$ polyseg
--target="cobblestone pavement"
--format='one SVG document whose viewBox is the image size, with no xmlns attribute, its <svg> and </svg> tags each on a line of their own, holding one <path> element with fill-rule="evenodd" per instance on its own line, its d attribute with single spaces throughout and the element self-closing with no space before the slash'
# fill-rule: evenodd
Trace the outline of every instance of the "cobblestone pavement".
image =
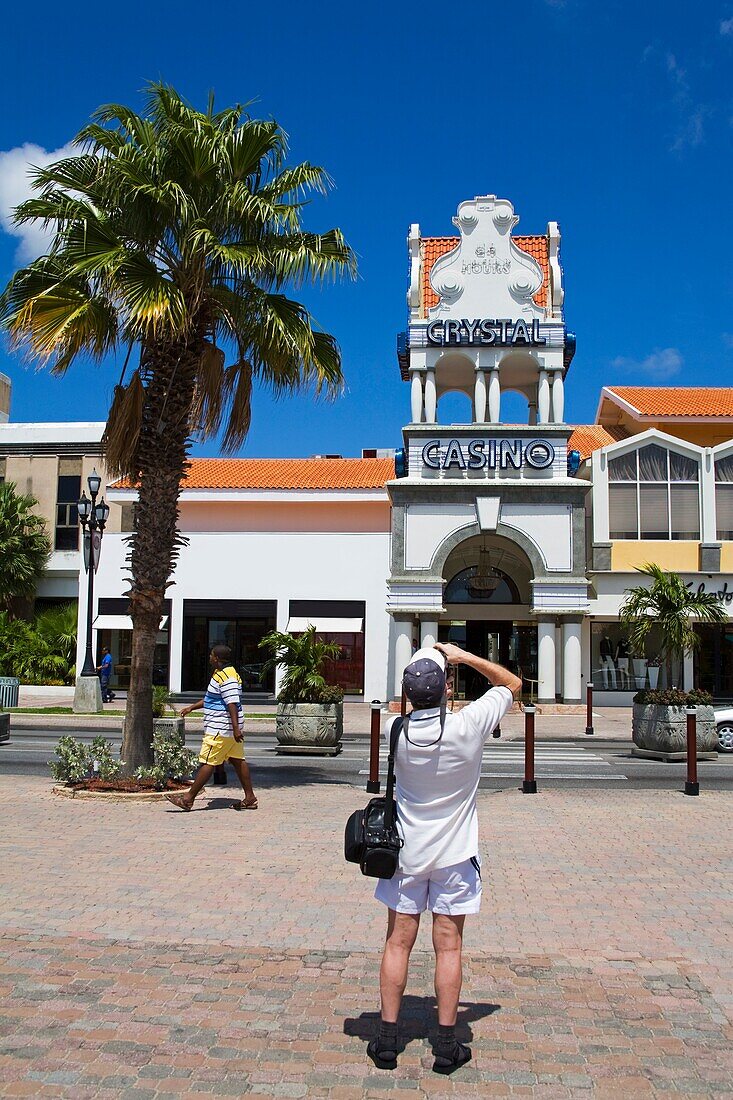
<svg viewBox="0 0 733 1100">
<path fill-rule="evenodd" d="M 188 816 L 158 804 L 89 803 L 56 798 L 43 779 L 4 780 L 0 794 L 0 1095 L 143 1097 L 170 1095 L 318 1096 L 357 1100 L 373 1096 L 733 1096 L 733 964 L 731 912 L 733 793 L 705 792 L 696 800 L 674 792 L 546 791 L 532 798 L 513 791 L 481 793 L 485 892 L 482 914 L 469 926 L 460 1031 L 474 1049 L 474 1062 L 449 1079 L 433 1076 L 427 1038 L 435 1027 L 428 926 L 421 929 L 403 1013 L 404 1050 L 395 1073 L 380 1073 L 366 1060 L 364 1047 L 375 1027 L 383 912 L 371 898 L 372 884 L 340 858 L 344 817 L 366 797 L 356 788 L 309 784 L 302 774 L 291 787 L 260 788 L 260 811 L 235 815 L 218 792 Z"/>
</svg>

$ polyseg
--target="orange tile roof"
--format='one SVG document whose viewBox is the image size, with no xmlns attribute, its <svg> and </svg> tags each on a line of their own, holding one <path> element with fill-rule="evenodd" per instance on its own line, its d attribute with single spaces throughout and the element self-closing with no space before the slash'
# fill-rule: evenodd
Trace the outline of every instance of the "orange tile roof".
<svg viewBox="0 0 733 1100">
<path fill-rule="evenodd" d="M 421 242 L 422 272 L 422 311 L 425 316 L 428 310 L 437 304 L 438 298 L 430 283 L 430 273 L 436 260 L 458 246 L 460 237 L 422 237 Z M 512 238 L 513 242 L 522 250 L 531 256 L 539 263 L 543 273 L 543 284 L 533 298 L 536 304 L 542 307 L 546 306 L 549 281 L 549 249 L 547 236 L 517 236 Z"/>
<path fill-rule="evenodd" d="M 695 418 L 716 417 L 733 417 L 733 388 L 713 387 L 658 387 L 615 386 L 604 388 L 630 405 L 641 415 L 661 418 L 670 417 L 686 417 Z"/>
<path fill-rule="evenodd" d="M 606 428 L 597 424 L 592 425 L 580 425 L 575 427 L 568 443 L 568 451 L 575 450 L 579 451 L 582 460 L 587 459 L 594 451 L 626 437 L 626 433 L 622 429 Z"/>
<path fill-rule="evenodd" d="M 203 489 L 283 490 L 317 489 L 353 490 L 382 488 L 388 480 L 394 477 L 394 460 L 390 458 L 302 459 L 244 459 L 192 458 L 188 472 L 181 485 L 182 490 Z M 130 488 L 130 482 L 122 481 L 116 483 L 116 488 Z"/>
</svg>

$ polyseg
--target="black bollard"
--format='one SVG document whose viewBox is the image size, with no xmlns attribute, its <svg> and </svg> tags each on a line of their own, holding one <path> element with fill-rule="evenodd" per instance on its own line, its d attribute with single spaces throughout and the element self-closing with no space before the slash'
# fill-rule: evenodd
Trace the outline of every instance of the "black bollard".
<svg viewBox="0 0 733 1100">
<path fill-rule="evenodd" d="M 537 793 L 537 785 L 535 777 L 535 705 L 527 704 L 524 709 L 525 719 L 525 774 L 522 789 L 524 794 Z"/>
<path fill-rule="evenodd" d="M 366 786 L 367 793 L 375 794 L 380 792 L 379 769 L 379 745 L 380 735 L 381 701 L 372 699 L 371 705 L 370 752 L 369 776 Z"/>
<path fill-rule="evenodd" d="M 592 681 L 587 682 L 586 705 L 586 724 L 585 735 L 594 735 L 593 718 L 593 686 Z"/>
<path fill-rule="evenodd" d="M 687 762 L 687 776 L 684 793 L 693 796 L 699 795 L 699 785 L 697 771 L 697 740 L 696 736 L 697 712 L 695 706 L 686 707 Z"/>
</svg>

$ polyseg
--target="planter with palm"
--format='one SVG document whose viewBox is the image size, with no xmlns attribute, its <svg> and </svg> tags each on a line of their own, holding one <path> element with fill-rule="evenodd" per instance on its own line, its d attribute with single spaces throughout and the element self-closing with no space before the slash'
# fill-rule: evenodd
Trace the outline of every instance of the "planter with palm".
<svg viewBox="0 0 733 1100">
<path fill-rule="evenodd" d="M 341 752 L 341 740 L 343 732 L 343 690 L 327 685 L 323 672 L 326 661 L 338 657 L 341 648 L 335 643 L 326 642 L 316 637 L 316 626 L 310 625 L 306 631 L 296 636 L 286 632 L 272 631 L 262 639 L 260 646 L 269 655 L 264 670 L 279 666 L 285 672 L 280 686 L 276 719 L 276 734 L 279 745 L 278 752 L 288 754 L 335 755 Z"/>
<path fill-rule="evenodd" d="M 278 395 L 304 389 L 335 396 L 342 384 L 341 359 L 334 337 L 318 330 L 308 310 L 284 292 L 355 271 L 355 257 L 337 228 L 318 235 L 302 228 L 301 217 L 308 192 L 326 192 L 331 182 L 323 169 L 307 163 L 286 167 L 287 137 L 276 122 L 252 119 L 239 107 L 198 112 L 167 85 L 150 85 L 144 115 L 118 104 L 102 107 L 75 140 L 80 154 L 34 172 L 35 195 L 15 210 L 16 224 L 38 221 L 54 231 L 50 252 L 16 273 L 0 300 L 0 319 L 15 344 L 62 375 L 80 355 L 101 361 L 118 352 L 125 362 L 113 397 L 104 441 L 108 470 L 127 477 L 138 489 L 128 560 L 133 637 L 124 752 L 127 770 L 152 765 L 152 679 L 155 645 L 166 590 L 183 540 L 177 529 L 179 496 L 192 440 L 222 433 L 223 452 L 233 453 L 248 435 L 252 383 L 260 381 Z"/>
<path fill-rule="evenodd" d="M 626 598 L 620 610 L 620 617 L 634 654 L 645 654 L 655 639 L 656 648 L 651 657 L 649 671 L 665 662 L 669 682 L 681 672 L 684 657 L 697 649 L 701 642 L 692 622 L 719 623 L 727 621 L 727 615 L 714 593 L 705 593 L 689 588 L 678 573 L 665 571 L 651 562 L 638 569 L 652 583 L 627 589 Z M 633 724 L 634 745 L 636 753 L 667 759 L 686 755 L 686 724 L 685 707 L 688 703 L 697 707 L 697 743 L 699 753 L 714 752 L 718 745 L 713 707 L 701 701 L 705 693 L 694 692 L 689 695 L 674 687 L 669 692 L 639 691 L 634 699 Z"/>
</svg>

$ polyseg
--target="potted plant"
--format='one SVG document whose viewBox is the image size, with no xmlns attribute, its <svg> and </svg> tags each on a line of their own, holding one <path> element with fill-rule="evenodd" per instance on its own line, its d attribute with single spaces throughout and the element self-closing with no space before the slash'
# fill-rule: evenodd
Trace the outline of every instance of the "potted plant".
<svg viewBox="0 0 733 1100">
<path fill-rule="evenodd" d="M 166 716 L 166 710 L 170 701 L 170 697 L 168 687 L 156 685 L 152 689 L 153 697 L 152 701 L 154 736 L 173 737 L 179 737 L 185 740 L 185 719 L 179 716 L 174 711 L 170 716 Z"/>
<path fill-rule="evenodd" d="M 292 754 L 335 755 L 341 752 L 341 740 L 343 732 L 343 694 L 342 689 L 328 686 L 323 673 L 325 661 L 338 657 L 341 648 L 335 643 L 330 643 L 316 637 L 316 628 L 312 625 L 304 632 L 296 636 L 286 632 L 272 631 L 262 639 L 260 646 L 269 655 L 264 670 L 276 667 L 283 669 L 284 675 L 278 696 L 276 719 L 276 734 L 279 745 L 278 753 Z"/>
<path fill-rule="evenodd" d="M 652 583 L 628 589 L 619 615 L 634 653 L 644 653 L 652 632 L 658 640 L 657 655 L 652 666 L 657 669 L 663 660 L 667 663 L 670 685 L 673 679 L 672 668 L 680 669 L 685 655 L 699 647 L 699 638 L 692 625 L 693 619 L 709 623 L 727 622 L 727 614 L 714 594 L 689 589 L 680 575 L 674 572 L 667 573 L 655 564 L 649 563 L 636 570 Z M 682 758 L 686 755 L 685 726 L 685 706 L 694 704 L 697 709 L 697 737 L 698 753 L 714 752 L 717 747 L 715 720 L 710 697 L 702 692 L 685 693 L 677 687 L 663 691 L 641 691 L 634 697 L 633 728 L 634 753 L 664 759 Z M 634 672 L 640 684 L 635 658 Z"/>
</svg>

